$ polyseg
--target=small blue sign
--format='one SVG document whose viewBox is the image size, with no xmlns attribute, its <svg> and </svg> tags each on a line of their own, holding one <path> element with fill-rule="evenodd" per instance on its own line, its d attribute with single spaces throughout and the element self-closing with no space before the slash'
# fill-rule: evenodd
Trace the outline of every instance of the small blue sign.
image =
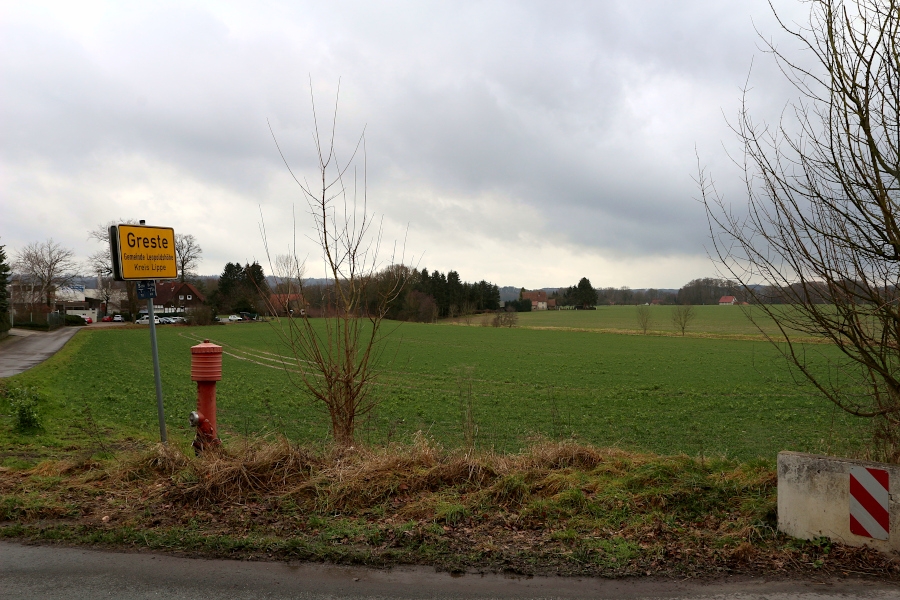
<svg viewBox="0 0 900 600">
<path fill-rule="evenodd" d="M 145 300 L 154 298 L 157 296 L 156 289 L 156 280 L 140 280 L 135 282 L 136 286 L 137 298 Z"/>
</svg>

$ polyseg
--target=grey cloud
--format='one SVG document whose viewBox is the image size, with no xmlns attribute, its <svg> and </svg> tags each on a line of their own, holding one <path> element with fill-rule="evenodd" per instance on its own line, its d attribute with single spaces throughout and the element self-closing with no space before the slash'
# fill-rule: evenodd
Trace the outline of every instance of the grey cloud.
<svg viewBox="0 0 900 600">
<path fill-rule="evenodd" d="M 279 204 L 290 185 L 265 123 L 269 119 L 290 164 L 306 175 L 316 166 L 310 142 L 309 77 L 313 79 L 321 128 L 327 132 L 336 80 L 342 78 L 338 147 L 345 158 L 367 124 L 369 180 L 377 207 L 391 219 L 439 234 L 447 226 L 509 240 L 540 238 L 608 254 L 702 254 L 705 224 L 694 197 L 695 142 L 712 168 L 731 174 L 718 146 L 731 138 L 720 111 L 732 115 L 757 42 L 750 16 L 764 29 L 775 29 L 764 1 L 734 5 L 720 2 L 488 3 L 276 3 L 241 12 L 241 7 L 195 4 L 123 5 L 90 33 L 17 12 L 0 22 L 0 126 L 5 131 L 0 156 L 6 170 L 43 164 L 50 175 L 87 185 L 85 172 L 96 174 L 98 190 L 113 179 L 107 170 L 124 157 L 147 160 L 148 170 L 168 166 L 177 176 L 208 187 L 206 202 L 227 196 L 244 215 Z M 765 114 L 776 115 L 787 92 L 771 61 L 758 60 L 754 75 L 769 87 L 755 98 Z M 493 201 L 523 215 L 503 219 L 483 205 Z M 40 186 L 18 185 L 15 201 L 27 201 Z M 727 175 L 722 188 L 739 198 L 740 190 Z M 802 17 L 792 2 L 782 9 Z M 120 206 L 118 214 L 131 214 L 133 207 Z"/>
</svg>

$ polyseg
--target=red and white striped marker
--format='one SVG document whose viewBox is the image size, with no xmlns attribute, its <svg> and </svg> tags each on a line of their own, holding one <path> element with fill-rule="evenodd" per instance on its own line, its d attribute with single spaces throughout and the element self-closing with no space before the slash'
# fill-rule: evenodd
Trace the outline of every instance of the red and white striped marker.
<svg viewBox="0 0 900 600">
<path fill-rule="evenodd" d="M 876 539 L 885 540 L 889 539 L 890 524 L 889 505 L 889 475 L 887 470 L 861 467 L 850 467 L 850 529 L 851 533 Z"/>
</svg>

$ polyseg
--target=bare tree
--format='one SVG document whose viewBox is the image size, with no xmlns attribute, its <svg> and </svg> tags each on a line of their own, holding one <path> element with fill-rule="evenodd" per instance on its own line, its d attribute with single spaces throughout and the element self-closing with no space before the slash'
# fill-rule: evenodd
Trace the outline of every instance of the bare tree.
<svg viewBox="0 0 900 600">
<path fill-rule="evenodd" d="M 269 310 L 274 310 L 276 315 L 290 316 L 296 311 L 298 317 L 305 313 L 308 301 L 300 295 L 302 280 L 305 273 L 305 264 L 298 261 L 296 257 L 290 254 L 275 255 L 274 261 L 271 267 L 276 284 L 267 306 Z"/>
<path fill-rule="evenodd" d="M 645 336 L 652 324 L 652 316 L 650 307 L 646 305 L 638 305 L 636 308 L 636 314 L 639 330 L 640 328 Z"/>
<path fill-rule="evenodd" d="M 178 278 L 183 283 L 186 281 L 187 277 L 197 275 L 194 271 L 199 266 L 199 261 L 202 255 L 202 249 L 194 236 L 190 234 L 175 234 L 175 248 Z"/>
<path fill-rule="evenodd" d="M 58 288 L 70 285 L 78 275 L 78 266 L 72 250 L 63 247 L 51 239 L 44 242 L 32 242 L 17 252 L 13 267 L 20 284 L 32 290 L 30 304 L 45 303 L 48 307 L 52 306 L 54 293 Z"/>
<path fill-rule="evenodd" d="M 277 278 L 280 285 L 279 290 L 289 294 L 299 293 L 300 288 L 305 271 L 305 264 L 298 260 L 296 256 L 289 253 L 285 254 L 277 255 L 272 266 L 272 273 Z"/>
<path fill-rule="evenodd" d="M 109 250 L 104 251 L 97 251 L 89 256 L 86 266 L 88 273 L 98 276 L 98 291 L 108 313 L 111 299 L 114 295 L 114 279 L 111 272 L 111 264 L 109 254 Z"/>
<path fill-rule="evenodd" d="M 674 327 L 684 335 L 686 329 L 695 318 L 694 306 L 690 305 L 678 305 L 673 308 L 671 316 Z"/>
<path fill-rule="evenodd" d="M 333 438 L 338 445 L 348 446 L 354 443 L 356 419 L 373 410 L 377 400 L 371 392 L 381 353 L 382 324 L 390 305 L 403 292 L 409 270 L 400 267 L 404 257 L 392 254 L 385 269 L 381 270 L 379 255 L 382 231 L 366 208 L 365 135 L 360 136 L 347 162 L 337 160 L 335 144 L 337 101 L 329 138 L 321 137 L 313 100 L 314 131 L 313 138 L 318 159 L 315 184 L 297 177 L 282 153 L 285 165 L 306 199 L 322 259 L 331 285 L 325 287 L 323 318 L 314 320 L 307 312 L 298 319 L 280 319 L 273 323 L 273 329 L 290 351 L 299 377 L 298 383 L 314 400 L 323 403 L 329 413 Z M 301 260 L 294 244 L 289 262 L 291 279 L 300 283 L 300 293 L 303 293 Z M 263 223 L 261 227 L 269 263 L 273 264 Z M 362 161 L 361 174 L 354 166 Z M 276 147 L 281 151 L 273 131 Z"/>
<path fill-rule="evenodd" d="M 118 224 L 138 224 L 137 220 L 129 219 L 127 220 L 113 221 L 99 225 L 88 233 L 88 237 L 104 245 L 101 249 L 90 255 L 88 265 L 92 272 L 97 274 L 108 284 L 103 287 L 112 287 L 111 281 L 114 277 L 110 247 L 109 228 Z M 128 310 L 131 319 L 136 319 L 139 308 L 136 287 L 134 281 L 126 281 L 125 285 Z"/>
<path fill-rule="evenodd" d="M 736 214 L 721 198 L 707 174 L 700 168 L 698 180 L 718 255 L 724 270 L 743 285 L 748 296 L 778 325 L 778 334 L 769 336 L 786 358 L 827 398 L 852 415 L 874 418 L 877 454 L 887 460 L 900 461 L 900 230 L 900 51 L 900 4 L 895 0 L 814 0 L 807 27 L 793 27 L 781 22 L 782 28 L 803 48 L 814 67 L 802 67 L 770 43 L 767 48 L 800 96 L 776 127 L 753 121 L 746 94 L 734 130 L 742 143 L 748 208 L 745 215 Z M 840 351 L 839 358 L 827 347 L 807 347 L 796 339 L 803 336 L 824 337 Z M 814 368 L 807 357 L 816 352 L 829 368 Z M 784 304 L 770 303 L 774 296 Z"/>
</svg>

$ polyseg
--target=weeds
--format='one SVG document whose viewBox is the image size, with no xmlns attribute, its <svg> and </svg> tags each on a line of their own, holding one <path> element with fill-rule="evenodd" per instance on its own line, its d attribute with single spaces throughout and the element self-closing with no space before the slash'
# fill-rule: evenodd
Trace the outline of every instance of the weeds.
<svg viewBox="0 0 900 600">
<path fill-rule="evenodd" d="M 449 525 L 455 525 L 470 516 L 470 512 L 468 508 L 462 504 L 456 503 L 441 502 L 437 504 L 434 515 L 435 520 L 443 522 Z"/>
<path fill-rule="evenodd" d="M 38 406 L 42 399 L 41 395 L 37 392 L 28 388 L 20 388 L 14 387 L 3 390 L 12 410 L 14 421 L 14 429 L 20 432 L 31 432 L 42 428 L 42 423 L 40 415 L 38 411 Z"/>
</svg>

